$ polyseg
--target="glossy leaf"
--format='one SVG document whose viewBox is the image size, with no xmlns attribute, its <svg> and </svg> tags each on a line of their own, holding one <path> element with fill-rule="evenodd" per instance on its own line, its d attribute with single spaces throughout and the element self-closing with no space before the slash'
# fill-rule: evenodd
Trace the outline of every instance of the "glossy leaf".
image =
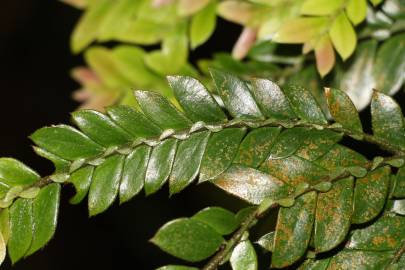
<svg viewBox="0 0 405 270">
<path fill-rule="evenodd" d="M 132 108 L 128 106 L 118 106 L 112 107 L 107 109 L 108 114 L 115 123 L 130 134 L 135 137 L 144 138 L 155 137 L 159 136 L 162 132 L 162 130 L 145 117 L 142 113 L 136 111 Z"/>
<path fill-rule="evenodd" d="M 37 196 L 34 200 L 33 205 L 33 229 L 33 233 L 31 245 L 29 249 L 26 254 L 26 256 L 32 254 L 41 248 L 52 238 L 54 234 L 56 229 L 58 213 L 59 209 L 60 193 L 61 189 L 60 184 L 54 183 L 41 189 L 41 190 Z"/>
<path fill-rule="evenodd" d="M 401 246 L 401 242 L 405 237 L 405 220 L 403 217 L 395 216 L 383 216 L 374 223 L 364 228 L 354 230 L 346 247 L 351 249 L 355 249 L 373 251 L 384 251 L 395 250 Z"/>
<path fill-rule="evenodd" d="M 32 204 L 32 200 L 28 199 L 19 199 L 15 201 L 10 209 L 10 232 L 11 230 L 10 238 L 8 242 L 8 252 L 10 257 L 13 264 L 15 263 L 25 256 L 30 247 L 32 239 L 33 227 Z"/>
<path fill-rule="evenodd" d="M 204 86 L 199 81 L 195 79 L 190 77 L 180 76 L 169 76 L 168 79 L 170 85 L 174 92 L 175 96 L 185 111 L 188 117 L 195 122 L 199 121 L 203 121 L 207 123 L 226 121 L 226 116 L 222 110 L 214 99 Z"/>
<path fill-rule="evenodd" d="M 92 157 L 102 153 L 103 147 L 98 144 L 94 142 L 85 135 L 73 128 L 65 125 L 57 125 L 59 126 L 45 127 L 40 129 L 34 132 L 30 137 L 37 145 L 54 154 L 68 160 L 75 160 L 75 159 Z"/>
<path fill-rule="evenodd" d="M 302 17 L 289 20 L 288 23 L 284 24 L 274 36 L 273 41 L 280 43 L 305 43 L 320 34 L 327 23 L 327 18 L 323 17 Z"/>
<path fill-rule="evenodd" d="M 90 187 L 89 194 L 88 204 L 89 210 L 89 215 L 92 216 L 96 215 L 106 210 L 114 201 L 117 195 L 120 181 L 122 176 L 122 172 L 124 161 L 124 157 L 120 155 L 113 155 L 105 160 L 102 164 L 95 169 L 93 176 L 93 180 Z"/>
<path fill-rule="evenodd" d="M 170 194 L 174 194 L 180 192 L 187 186 L 197 177 L 210 134 L 209 130 L 193 134 L 187 139 L 180 142 L 178 146 L 177 151 L 169 181 L 170 186 Z"/>
<path fill-rule="evenodd" d="M 71 165 L 69 161 L 62 158 L 54 154 L 49 152 L 44 149 L 39 147 L 33 146 L 33 150 L 34 150 L 36 154 L 46 159 L 50 160 L 53 164 L 55 168 L 55 172 L 57 173 L 59 172 L 66 171 L 69 167 Z"/>
<path fill-rule="evenodd" d="M 228 129 L 225 129 L 219 132 L 213 133 L 209 140 L 201 163 L 200 176 L 199 182 L 207 181 L 216 177 L 226 170 L 234 159 L 237 153 L 238 148 L 241 141 L 246 132 L 246 128 L 232 128 Z"/>
<path fill-rule="evenodd" d="M 161 267 L 155 270 L 198 270 L 197 268 L 185 266 L 177 265 L 169 265 Z"/>
<path fill-rule="evenodd" d="M 91 166 L 87 166 L 80 169 L 72 173 L 69 180 L 74 186 L 76 190 L 76 192 L 75 196 L 70 199 L 70 203 L 74 204 L 78 204 L 84 199 L 87 194 L 90 187 L 94 170 L 95 169 Z"/>
<path fill-rule="evenodd" d="M 326 88 L 325 91 L 327 99 L 330 112 L 337 123 L 341 124 L 344 128 L 349 129 L 356 132 L 363 132 L 362 126 L 357 110 L 354 105 L 349 98 L 343 91 L 332 88 Z"/>
<path fill-rule="evenodd" d="M 388 192 L 390 168 L 386 167 L 382 167 L 372 172 L 369 172 L 367 176 L 356 180 L 354 195 L 354 209 L 352 219 L 352 223 L 358 224 L 367 222 L 373 219 L 380 213 L 384 206 L 386 198 Z"/>
<path fill-rule="evenodd" d="M 390 210 L 391 211 L 397 214 L 405 216 L 405 199 L 401 199 L 397 200 L 393 200 L 393 204 Z"/>
<path fill-rule="evenodd" d="M 399 169 L 397 174 L 395 178 L 395 183 L 394 187 L 393 196 L 398 197 L 398 198 L 405 197 L 405 167 Z"/>
<path fill-rule="evenodd" d="M 349 0 L 347 5 L 346 8 L 347 15 L 348 17 L 354 25 L 356 25 L 360 23 L 366 18 L 367 12 L 367 1 L 365 0 Z"/>
<path fill-rule="evenodd" d="M 200 211 L 193 216 L 192 219 L 195 219 L 208 225 L 214 229 L 217 232 L 222 235 L 226 235 L 232 233 L 239 225 L 236 220 L 235 214 L 223 208 L 219 207 L 209 207 Z"/>
<path fill-rule="evenodd" d="M 330 258 L 325 258 L 327 259 L 315 259 L 317 260 L 310 259 L 306 260 L 298 269 L 299 270 L 324 270 L 328 269 L 329 261 L 330 263 Z"/>
<path fill-rule="evenodd" d="M 326 153 L 342 138 L 342 134 L 329 130 L 324 129 L 320 130 L 307 129 L 305 133 L 303 133 L 299 139 L 301 142 L 300 146 L 294 154 L 298 156 L 308 160 L 313 161 L 324 155 Z"/>
<path fill-rule="evenodd" d="M 272 252 L 274 249 L 274 239 L 275 231 L 268 233 L 262 236 L 256 243 L 266 250 L 267 251 Z"/>
<path fill-rule="evenodd" d="M 108 117 L 101 113 L 95 111 L 87 110 L 80 110 L 82 111 L 77 111 L 72 114 L 73 119 L 80 129 L 93 140 L 102 145 L 107 147 L 121 145 L 130 142 L 133 137 L 114 123 Z"/>
<path fill-rule="evenodd" d="M 397 145 L 400 147 L 405 147 L 405 127 L 404 118 L 400 107 L 392 98 L 388 96 L 375 91 L 373 95 L 371 106 L 372 122 L 373 133 L 377 136 Z"/>
<path fill-rule="evenodd" d="M 96 38 L 100 24 L 108 13 L 114 3 L 108 0 L 102 0 L 93 8 L 88 9 L 76 26 L 71 38 L 71 46 L 73 51 L 77 53 L 83 49 L 87 46 Z"/>
<path fill-rule="evenodd" d="M 274 250 L 272 256 L 272 267 L 281 268 L 290 265 L 296 261 L 302 256 L 303 256 L 308 246 L 311 235 L 314 219 L 316 204 L 316 192 L 311 192 L 306 194 L 305 194 L 298 198 L 293 206 L 289 208 L 280 208 L 276 228 L 274 243 Z"/>
<path fill-rule="evenodd" d="M 247 85 L 245 82 L 235 76 L 228 73 L 222 72 L 218 70 L 212 69 L 210 72 L 215 84 L 217 90 L 223 101 L 225 106 L 231 115 L 237 118 L 253 118 L 251 119 L 264 118 L 257 104 L 253 98 Z"/>
<path fill-rule="evenodd" d="M 227 169 L 227 170 L 211 181 L 217 186 L 229 193 L 246 201 L 253 204 L 260 204 L 265 198 L 273 198 L 276 200 L 284 197 L 291 192 L 291 188 L 278 179 L 270 175 L 246 166 L 240 165 L 233 165 Z"/>
<path fill-rule="evenodd" d="M 257 256 L 252 244 L 249 240 L 247 240 L 239 243 L 234 249 L 230 258 L 230 262 L 233 270 L 256 270 L 258 269 L 258 265 Z"/>
<path fill-rule="evenodd" d="M 332 258 L 327 269 L 351 270 L 354 269 L 366 269 L 375 270 L 384 269 L 387 264 L 391 260 L 392 254 L 388 252 L 383 252 L 361 251 L 343 250 L 336 255 Z"/>
<path fill-rule="evenodd" d="M 4 183 L 11 186 L 24 185 L 29 185 L 34 183 L 39 180 L 40 176 L 34 171 L 30 168 L 21 162 L 15 159 L 9 158 L 0 158 L 0 182 Z"/>
<path fill-rule="evenodd" d="M 145 179 L 145 191 L 147 195 L 154 193 L 159 190 L 162 186 L 168 179 L 172 168 L 177 146 L 177 139 L 168 139 L 163 141 L 159 145 L 155 146 L 151 153 L 147 167 Z"/>
<path fill-rule="evenodd" d="M 288 157 L 292 155 L 300 148 L 302 144 L 303 138 L 307 137 L 308 130 L 304 128 L 299 127 L 297 128 L 292 128 L 282 131 L 280 135 L 276 139 L 271 149 L 270 154 L 268 157 L 270 159 L 279 159 Z"/>
<path fill-rule="evenodd" d="M 344 12 L 342 12 L 334 21 L 331 27 L 329 34 L 333 44 L 335 48 L 344 61 L 354 52 L 357 42 L 356 34 L 352 26 Z"/>
<path fill-rule="evenodd" d="M 334 0 L 330 1 L 326 0 L 305 0 L 301 8 L 301 14 L 306 15 L 329 15 L 333 13 L 337 10 L 342 6 L 344 1 L 342 0 Z"/>
<path fill-rule="evenodd" d="M 374 88 L 383 93 L 387 94 L 392 95 L 397 92 L 400 88 L 404 81 L 404 77 L 403 75 L 405 68 L 405 44 L 403 41 L 405 37 L 405 34 L 401 34 L 393 37 L 384 42 L 379 49 L 376 56 L 375 65 L 373 71 L 373 76 L 375 79 L 375 84 Z"/>
<path fill-rule="evenodd" d="M 0 211 L 0 232 L 2 236 L 5 243 L 7 244 L 10 237 L 11 232 L 10 223 L 10 212 L 9 208 L 5 208 Z"/>
<path fill-rule="evenodd" d="M 369 105 L 372 93 L 372 89 L 374 87 L 375 80 L 373 75 L 374 59 L 378 43 L 375 39 L 361 42 L 357 48 L 353 57 L 353 62 L 351 62 L 350 66 L 346 68 L 337 85 L 339 85 L 339 89 L 344 90 L 348 95 L 359 111 Z"/>
<path fill-rule="evenodd" d="M 264 160 L 266 160 L 275 141 L 277 137 L 280 132 L 280 128 L 270 127 L 263 127 L 250 131 L 240 145 L 239 150 L 237 154 L 233 163 L 237 163 L 249 166 L 255 168 L 259 166 Z"/>
<path fill-rule="evenodd" d="M 306 121 L 311 123 L 320 124 L 326 124 L 327 121 L 322 111 L 317 102 L 309 90 L 295 85 L 289 85 L 284 88 L 284 92 L 290 102 L 292 108 L 297 116 Z"/>
<path fill-rule="evenodd" d="M 189 120 L 162 96 L 156 93 L 147 91 L 136 91 L 135 96 L 141 108 L 145 115 L 162 129 L 184 129 L 188 128 L 191 124 L 190 120 Z"/>
<path fill-rule="evenodd" d="M 144 183 L 148 162 L 151 150 L 149 146 L 142 145 L 137 147 L 126 157 L 123 169 L 121 181 L 119 191 L 120 203 L 124 203 L 132 198 L 140 192 L 144 186 Z"/>
<path fill-rule="evenodd" d="M 342 242 L 345 238 L 349 230 L 351 222 L 351 217 L 353 209 L 353 190 L 354 182 L 353 178 L 348 178 L 337 181 L 330 191 L 318 194 L 317 205 L 315 220 L 315 226 L 314 243 L 316 252 L 323 252 L 331 250 Z"/>
<path fill-rule="evenodd" d="M 209 226 L 197 220 L 183 218 L 181 219 L 173 220 L 162 227 L 150 241 L 166 252 L 176 257 L 192 262 L 196 262 L 204 259 L 212 255 L 220 246 L 224 240 L 218 233 Z"/>
<path fill-rule="evenodd" d="M 320 182 L 328 176 L 328 171 L 312 162 L 294 155 L 283 159 L 274 159 L 276 160 L 269 159 L 263 163 L 259 169 L 270 174 L 276 177 L 286 183 L 290 185 L 295 186 L 301 183 L 307 183 L 311 185 L 314 185 Z"/>
<path fill-rule="evenodd" d="M 194 49 L 200 45 L 206 42 L 215 30 L 216 22 L 216 11 L 217 5 L 216 1 L 210 1 L 205 7 L 192 17 L 190 29 L 191 48 Z M 195 2 L 203 2 L 198 0 Z"/>
<path fill-rule="evenodd" d="M 6 256 L 6 243 L 1 233 L 0 234 L 0 265 L 2 264 Z"/>
<path fill-rule="evenodd" d="M 261 79 L 252 79 L 252 85 L 251 92 L 262 112 L 267 117 L 278 119 L 290 119 L 296 117 L 292 109 L 288 100 L 283 92 L 278 85 L 269 80 Z"/>
</svg>

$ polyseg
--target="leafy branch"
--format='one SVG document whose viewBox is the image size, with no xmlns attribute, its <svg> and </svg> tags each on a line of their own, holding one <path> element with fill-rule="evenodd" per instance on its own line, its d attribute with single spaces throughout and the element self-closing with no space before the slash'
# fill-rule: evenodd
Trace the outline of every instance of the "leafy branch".
<svg viewBox="0 0 405 270">
<path fill-rule="evenodd" d="M 390 97 L 378 92 L 374 93 L 371 106 L 373 135 L 364 133 L 358 112 L 346 94 L 338 89 L 326 89 L 329 112 L 336 123 L 330 123 L 313 96 L 307 89 L 293 85 L 281 88 L 269 80 L 259 79 L 244 81 L 231 74 L 212 69 L 213 80 L 219 97 L 214 98 L 199 81 L 189 77 L 176 76 L 167 78 L 177 100 L 174 105 L 157 93 L 142 91 L 135 92 L 139 110 L 122 105 L 108 108 L 106 114 L 88 110 L 74 112 L 71 117 L 80 130 L 66 125 L 60 125 L 41 128 L 31 135 L 36 153 L 54 162 L 56 173 L 42 178 L 34 171 L 15 159 L 0 158 L 1 202 L 0 225 L 4 252 L 7 246 L 12 263 L 37 251 L 51 239 L 56 228 L 61 184 L 73 184 L 77 192 L 70 202 L 76 205 L 87 196 L 90 217 L 107 210 L 118 197 L 123 204 L 144 190 L 147 195 L 155 193 L 168 181 L 170 195 L 181 192 L 196 179 L 201 183 L 207 181 L 229 193 L 258 207 L 251 214 L 242 211 L 236 215 L 222 208 L 207 208 L 190 218 L 182 218 L 169 222 L 158 231 L 151 241 L 165 251 L 179 258 L 192 262 L 197 262 L 213 256 L 205 269 L 214 269 L 229 257 L 233 269 L 257 269 L 256 255 L 247 234 L 258 218 L 264 218 L 268 209 L 279 208 L 276 229 L 271 239 L 272 267 L 286 267 L 308 256 L 303 266 L 321 262 L 309 257 L 311 253 L 321 254 L 335 249 L 349 237 L 344 249 L 337 251 L 336 256 L 328 257 L 328 265 L 349 261 L 358 265 L 366 258 L 373 265 L 387 265 L 394 257 L 402 239 L 403 214 L 405 139 L 404 117 L 398 104 Z M 376 157 L 370 162 L 360 154 L 338 143 L 344 135 L 377 145 L 394 155 L 387 157 Z M 351 224 L 372 224 L 361 230 L 352 229 Z M 382 240 L 375 243 L 364 236 L 365 232 Z M 227 242 L 223 237 L 235 231 L 239 227 Z M 375 252 L 386 251 L 377 259 Z M 377 234 L 384 230 L 390 232 L 382 236 Z M 401 168 L 394 175 L 392 168 Z"/>
</svg>

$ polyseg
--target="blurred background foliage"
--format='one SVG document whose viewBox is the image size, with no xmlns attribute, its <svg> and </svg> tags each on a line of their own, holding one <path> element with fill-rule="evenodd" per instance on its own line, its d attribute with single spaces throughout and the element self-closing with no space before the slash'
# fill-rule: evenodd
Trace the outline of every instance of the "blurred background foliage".
<svg viewBox="0 0 405 270">
<path fill-rule="evenodd" d="M 136 106 L 131 92 L 135 89 L 150 89 L 161 93 L 170 98 L 174 97 L 165 80 L 166 75 L 177 74 L 194 76 L 205 82 L 210 90 L 214 91 L 207 78 L 208 68 L 214 67 L 235 73 L 246 78 L 254 76 L 269 78 L 281 84 L 293 82 L 309 87 L 320 103 L 324 104 L 322 92 L 323 86 L 332 86 L 346 91 L 354 101 L 358 109 L 363 109 L 369 102 L 373 88 L 389 94 L 394 94 L 403 86 L 405 66 L 405 0 L 246 0 L 136 0 L 62 0 L 67 3 L 84 11 L 71 36 L 71 48 L 74 53 L 83 53 L 87 66 L 73 69 L 72 75 L 83 87 L 75 93 L 75 99 L 82 102 L 82 107 L 102 110 L 106 106 L 118 103 Z M 189 62 L 189 52 L 208 42 L 219 22 L 218 17 L 244 27 L 230 52 L 214 52 L 213 57 Z"/>
</svg>

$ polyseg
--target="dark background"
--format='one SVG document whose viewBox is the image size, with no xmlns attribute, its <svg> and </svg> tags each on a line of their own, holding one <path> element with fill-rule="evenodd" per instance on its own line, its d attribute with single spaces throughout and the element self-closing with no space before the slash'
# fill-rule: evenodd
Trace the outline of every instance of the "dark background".
<svg viewBox="0 0 405 270">
<path fill-rule="evenodd" d="M 82 56 L 72 56 L 69 47 L 69 36 L 81 12 L 56 0 L 2 0 L 0 13 L 0 156 L 17 158 L 44 175 L 52 173 L 52 167 L 49 162 L 35 155 L 30 146 L 32 142 L 26 137 L 42 126 L 69 122 L 69 114 L 79 105 L 71 99 L 72 92 L 79 87 L 69 76 L 70 69 L 83 63 Z M 73 194 L 73 188 L 63 188 L 58 227 L 54 239 L 42 250 L 12 266 L 8 258 L 1 268 L 18 270 L 33 269 L 49 270 L 80 269 L 153 269 L 164 264 L 181 262 L 167 255 L 148 242 L 158 228 L 166 222 L 174 218 L 191 215 L 206 206 L 221 205 L 236 210 L 242 205 L 232 197 L 223 197 L 223 193 L 208 184 L 188 188 L 185 192 L 168 200 L 168 193 L 166 189 L 146 199 L 142 194 L 130 202 L 119 207 L 115 205 L 106 212 L 89 220 L 85 202 L 78 206 L 69 205 L 68 200 Z M 230 50 L 240 31 L 239 27 L 229 24 L 221 24 L 211 41 L 192 54 L 192 58 L 207 56 L 213 51 Z"/>
</svg>

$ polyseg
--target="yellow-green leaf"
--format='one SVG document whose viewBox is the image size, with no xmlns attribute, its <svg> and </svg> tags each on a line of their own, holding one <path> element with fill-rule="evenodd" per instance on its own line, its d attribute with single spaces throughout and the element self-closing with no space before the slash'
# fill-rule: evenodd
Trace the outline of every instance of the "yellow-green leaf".
<svg viewBox="0 0 405 270">
<path fill-rule="evenodd" d="M 341 57 L 345 60 L 354 52 L 357 42 L 356 34 L 352 26 L 344 12 L 342 12 L 335 20 L 333 23 L 329 33 L 333 44 L 335 48 Z"/>
</svg>

